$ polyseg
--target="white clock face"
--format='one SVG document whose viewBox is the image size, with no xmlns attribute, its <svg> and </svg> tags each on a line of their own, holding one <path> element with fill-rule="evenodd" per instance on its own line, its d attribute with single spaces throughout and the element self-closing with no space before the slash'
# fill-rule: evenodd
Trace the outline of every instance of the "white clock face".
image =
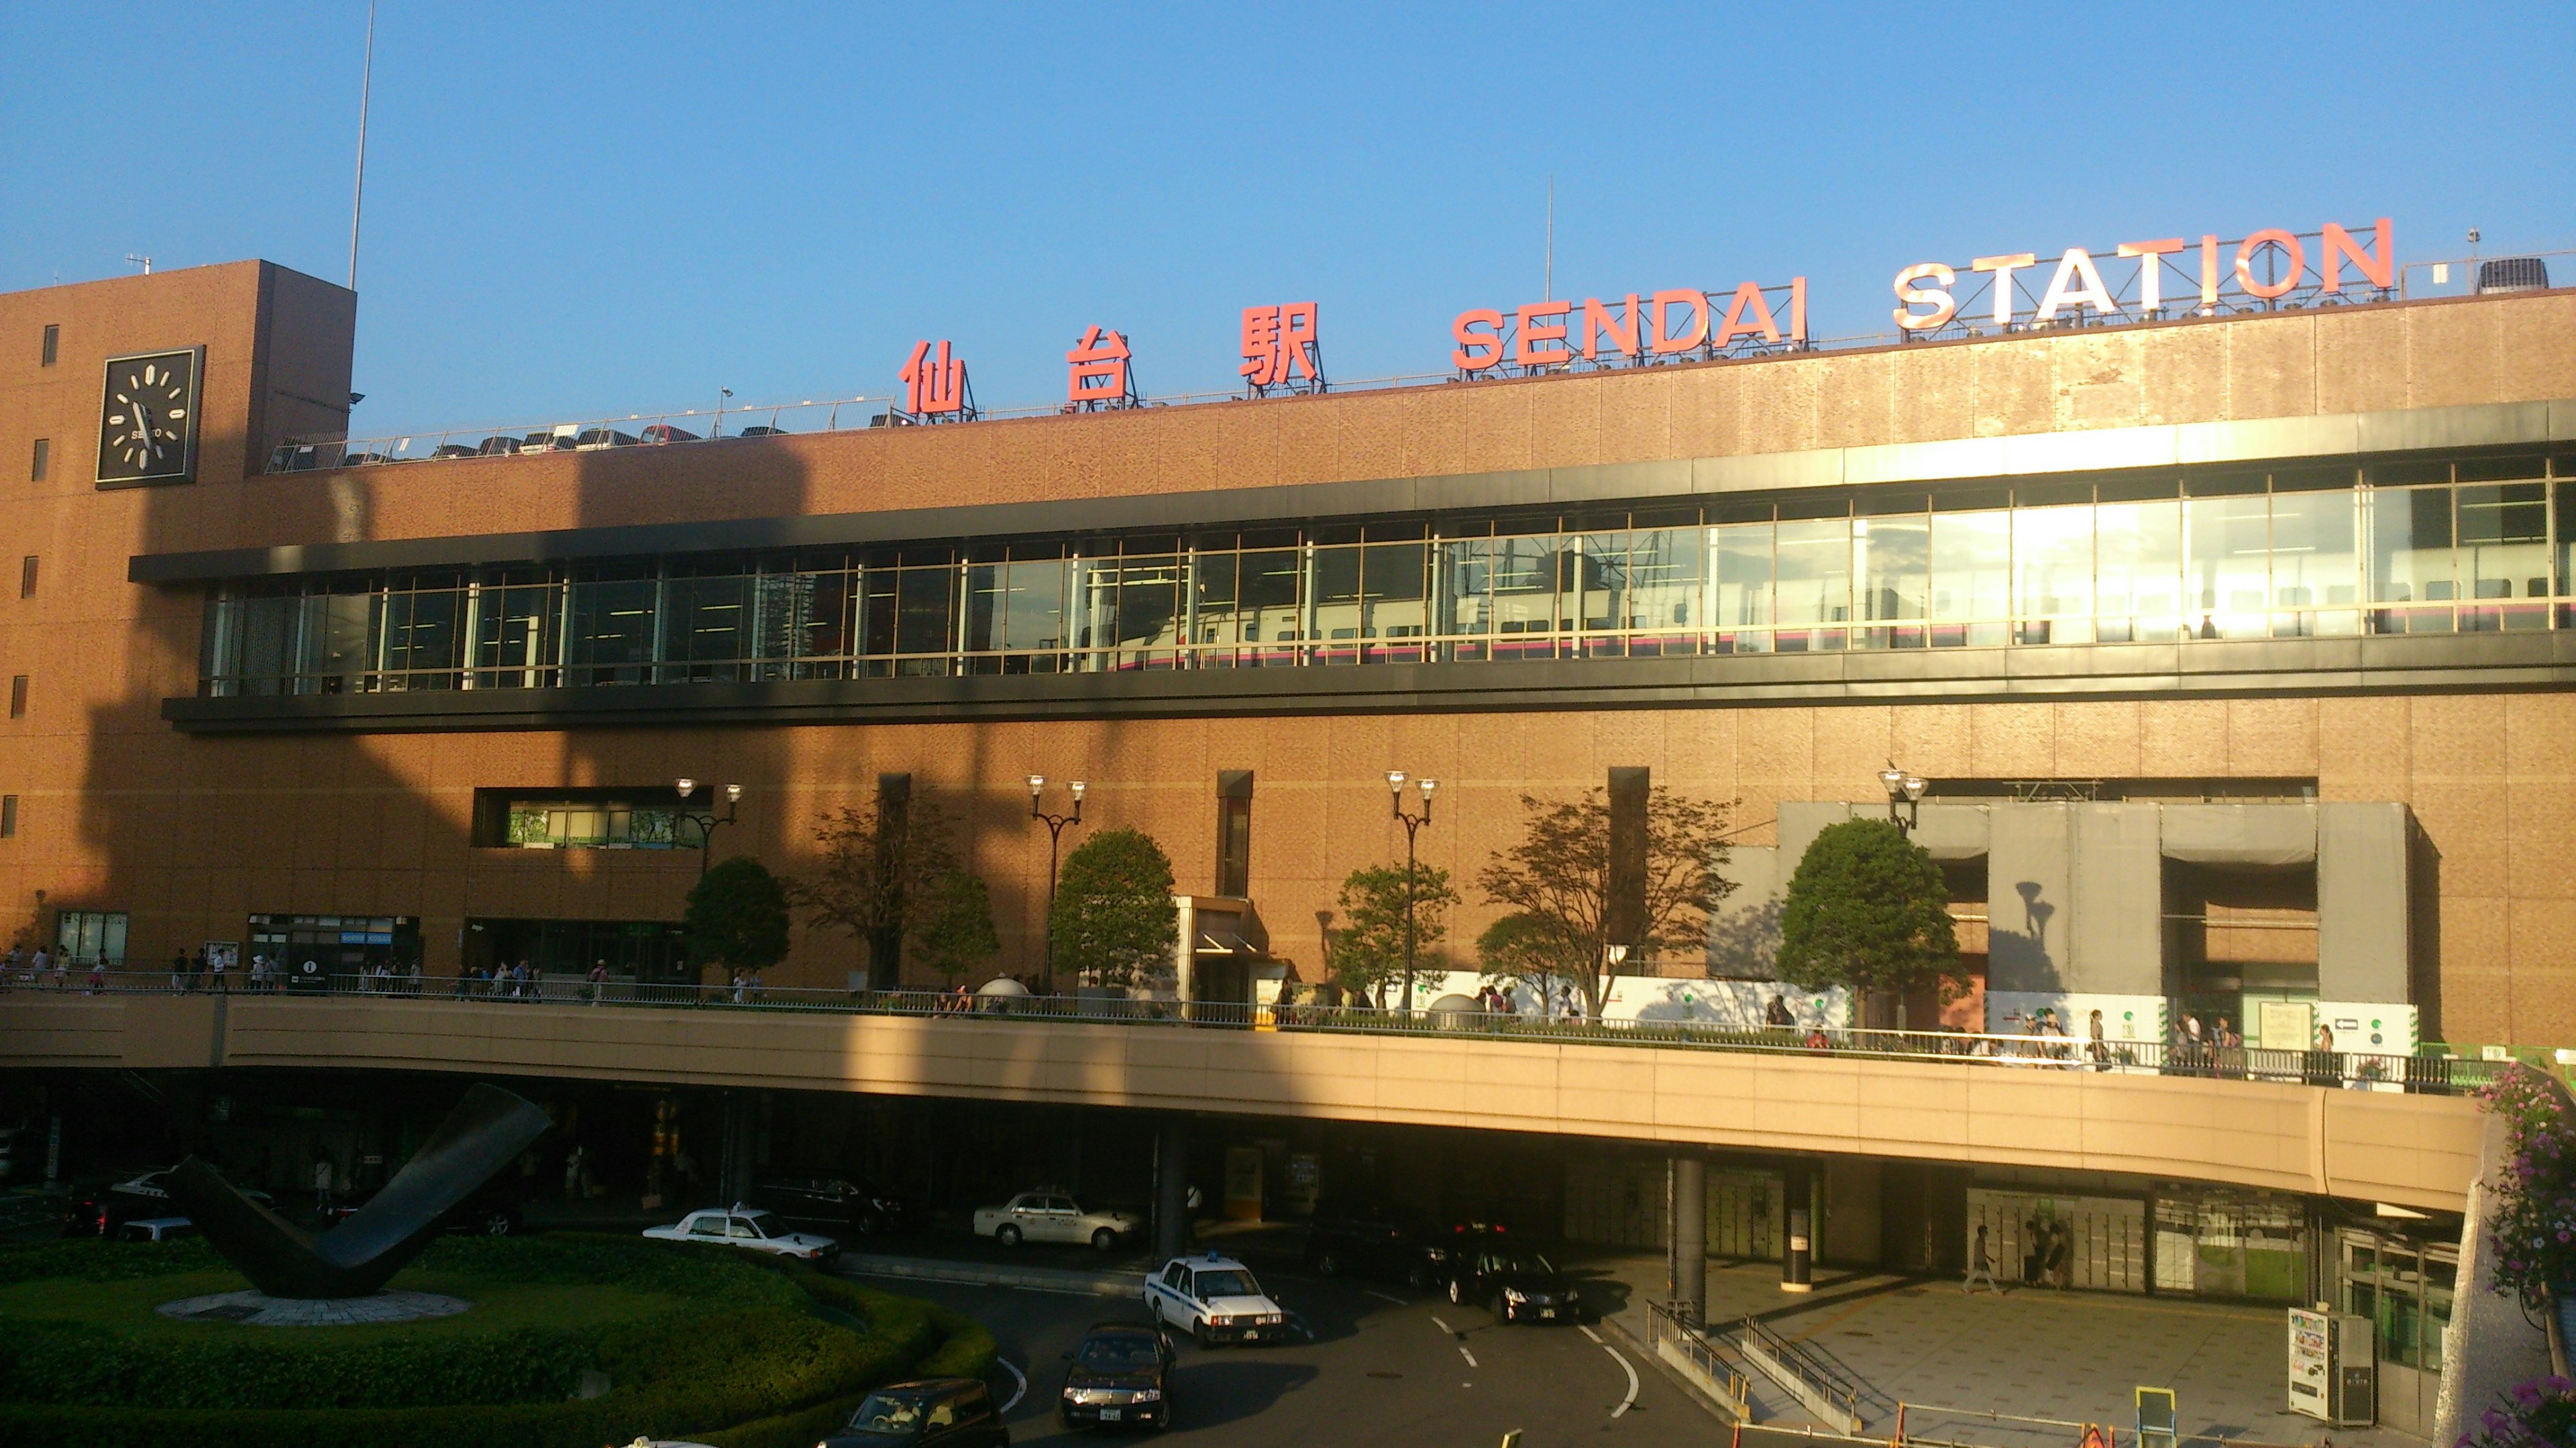
<svg viewBox="0 0 2576 1448">
<path fill-rule="evenodd" d="M 199 353 L 193 350 L 112 359 L 108 367 L 102 406 L 98 478 L 102 482 L 184 479 L 193 473 Z"/>
</svg>

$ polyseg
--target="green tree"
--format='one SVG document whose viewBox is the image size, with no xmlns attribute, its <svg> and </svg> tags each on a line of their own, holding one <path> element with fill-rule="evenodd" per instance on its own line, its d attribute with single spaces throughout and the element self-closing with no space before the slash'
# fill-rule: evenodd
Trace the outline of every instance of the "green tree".
<svg viewBox="0 0 2576 1448">
<path fill-rule="evenodd" d="M 683 922 L 690 958 L 696 963 L 743 970 L 763 970 L 783 960 L 789 949 L 790 920 L 785 892 L 778 878 L 756 859 L 738 855 L 712 866 L 688 893 Z"/>
<path fill-rule="evenodd" d="M 871 988 L 894 989 L 900 985 L 900 963 L 907 933 L 949 903 L 960 888 L 956 878 L 965 873 L 947 816 L 934 798 L 925 796 L 901 800 L 879 800 L 834 811 L 815 830 L 821 867 L 815 875 L 784 880 L 790 903 L 812 927 L 846 932 L 860 944 Z M 953 950 L 944 959 L 958 960 Z"/>
<path fill-rule="evenodd" d="M 982 877 L 960 868 L 940 877 L 930 889 L 911 931 L 915 958 L 951 982 L 1000 950 L 1001 943 L 992 918 L 989 890 Z"/>
<path fill-rule="evenodd" d="M 1498 917 L 1478 937 L 1476 944 L 1481 977 L 1500 985 L 1518 982 L 1538 983 L 1543 992 L 1554 979 L 1584 975 L 1584 952 L 1581 943 L 1569 940 L 1542 917 L 1516 912 Z"/>
<path fill-rule="evenodd" d="M 1960 984 L 1961 970 L 1943 875 L 1929 853 L 1883 819 L 1855 819 L 1830 826 L 1818 834 L 1798 863 L 1783 904 L 1777 967 L 1783 979 L 1806 990 L 1845 986 L 1862 1005 L 1865 1020 L 1878 1012 L 1868 1003 L 1874 992 L 1903 992 L 1937 982 L 1947 988 Z"/>
<path fill-rule="evenodd" d="M 1345 878 L 1337 898 L 1343 917 L 1328 941 L 1327 964 L 1346 991 L 1361 993 L 1384 1006 L 1383 988 L 1391 981 L 1404 982 L 1405 972 L 1408 883 L 1405 865 L 1358 867 Z M 1446 935 L 1446 912 L 1459 898 L 1446 871 L 1416 861 L 1411 882 L 1416 974 L 1429 967 L 1433 949 Z"/>
<path fill-rule="evenodd" d="M 1632 950 L 1624 969 L 1675 954 L 1704 969 L 1710 916 L 1734 884 L 1718 875 L 1726 856 L 1732 805 L 1680 796 L 1659 785 L 1649 792 L 1642 878 L 1642 911 L 1625 941 L 1614 941 L 1610 810 L 1605 789 L 1594 788 L 1577 801 L 1548 802 L 1526 794 L 1520 798 L 1526 814 L 1522 840 L 1494 856 L 1477 878 L 1486 899 L 1539 922 L 1563 950 L 1568 972 L 1585 983 L 1588 1008 L 1598 1015 L 1612 969 L 1609 946 L 1624 943 Z"/>
<path fill-rule="evenodd" d="M 1167 855 L 1151 837 L 1135 829 L 1119 828 L 1099 832 L 1071 851 L 1061 867 L 1050 925 L 1050 975 L 1060 972 L 1098 986 L 1133 985 L 1140 975 L 1170 961 L 1176 935 L 1177 910 L 1172 901 L 1174 877 Z"/>
</svg>

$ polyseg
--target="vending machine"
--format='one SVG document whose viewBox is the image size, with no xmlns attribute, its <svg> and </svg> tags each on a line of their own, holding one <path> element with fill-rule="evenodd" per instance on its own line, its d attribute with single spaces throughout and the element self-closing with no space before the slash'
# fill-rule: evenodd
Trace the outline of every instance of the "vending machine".
<svg viewBox="0 0 2576 1448">
<path fill-rule="evenodd" d="M 2296 1308 L 2288 1309 L 2288 1408 L 2337 1427 L 2367 1427 L 2376 1422 L 2376 1378 L 2375 1339 L 2369 1318 Z"/>
</svg>

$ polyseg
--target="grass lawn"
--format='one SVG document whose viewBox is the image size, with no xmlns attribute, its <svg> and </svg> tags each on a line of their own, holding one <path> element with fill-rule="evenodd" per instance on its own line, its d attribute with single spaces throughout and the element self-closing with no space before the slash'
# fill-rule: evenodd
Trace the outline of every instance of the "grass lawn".
<svg viewBox="0 0 2576 1448">
<path fill-rule="evenodd" d="M 568 1329 L 660 1316 L 689 1306 L 684 1297 L 605 1284 L 542 1284 L 490 1282 L 467 1274 L 411 1268 L 394 1277 L 393 1287 L 464 1298 L 476 1305 L 465 1313 L 411 1323 L 286 1329 L 258 1327 L 227 1321 L 181 1321 L 157 1313 L 158 1305 L 185 1298 L 247 1289 L 250 1284 L 237 1273 L 220 1269 L 127 1281 L 95 1282 L 51 1277 L 0 1287 L 0 1336 L 14 1337 L 45 1322 L 82 1322 L 138 1339 L 202 1339 L 211 1334 L 246 1334 L 318 1345 L 381 1340 L 394 1335 L 443 1336 L 476 1335 L 524 1327 Z"/>
</svg>

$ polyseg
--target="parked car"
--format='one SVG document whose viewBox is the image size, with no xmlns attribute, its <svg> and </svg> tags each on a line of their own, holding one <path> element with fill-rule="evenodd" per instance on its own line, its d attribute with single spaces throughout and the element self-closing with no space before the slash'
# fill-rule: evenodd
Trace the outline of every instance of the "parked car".
<svg viewBox="0 0 2576 1448">
<path fill-rule="evenodd" d="M 477 446 L 458 443 L 450 443 L 437 446 L 430 455 L 434 459 L 458 459 L 479 456 Z"/>
<path fill-rule="evenodd" d="M 1239 1261 L 1211 1252 L 1199 1258 L 1172 1258 L 1145 1282 L 1142 1298 L 1159 1323 L 1186 1330 L 1202 1348 L 1222 1343 L 1282 1340 L 1287 1336 L 1286 1315 L 1278 1304 L 1266 1296 L 1251 1271 Z"/>
<path fill-rule="evenodd" d="M 1321 1276 L 1355 1274 L 1427 1288 L 1434 1278 L 1426 1251 L 1444 1247 L 1424 1230 L 1404 1223 L 1370 1216 L 1319 1216 L 1310 1223 L 1302 1259 L 1309 1270 Z"/>
<path fill-rule="evenodd" d="M 116 1229 L 115 1240 L 122 1242 L 164 1242 L 199 1235 L 191 1220 L 184 1217 L 152 1217 L 129 1220 Z"/>
<path fill-rule="evenodd" d="M 641 442 L 651 444 L 699 440 L 699 435 L 673 425 L 657 423 L 644 427 L 641 432 Z"/>
<path fill-rule="evenodd" d="M 1110 1424 L 1133 1424 L 1157 1428 L 1170 1426 L 1170 1374 L 1174 1355 L 1169 1339 L 1160 1327 L 1128 1323 L 1103 1323 L 1092 1326 L 1076 1349 L 1066 1355 L 1070 1363 L 1059 1399 L 1058 1418 L 1067 1429 Z"/>
<path fill-rule="evenodd" d="M 789 1222 L 822 1225 L 852 1235 L 873 1235 L 894 1230 L 902 1226 L 906 1211 L 900 1200 L 864 1182 L 843 1178 L 781 1177 L 756 1180 L 751 1191 L 751 1203 L 770 1209 Z"/>
<path fill-rule="evenodd" d="M 1579 1320 L 1583 1310 L 1579 1290 L 1542 1252 L 1528 1247 L 1487 1243 L 1477 1250 L 1455 1254 L 1445 1287 L 1450 1302 L 1485 1305 L 1498 1322 Z"/>
<path fill-rule="evenodd" d="M 636 445 L 641 440 L 636 436 L 612 428 L 596 427 L 581 430 L 573 440 L 572 445 L 575 450 L 591 450 Z"/>
<path fill-rule="evenodd" d="M 572 449 L 575 445 L 575 434 L 568 430 L 547 430 L 528 433 L 524 437 L 520 451 L 527 452 L 537 452 Z"/>
<path fill-rule="evenodd" d="M 677 1224 L 643 1229 L 642 1236 L 658 1240 L 709 1243 L 811 1261 L 826 1260 L 838 1254 L 838 1243 L 830 1237 L 791 1231 L 774 1213 L 739 1203 L 731 1209 L 715 1208 L 690 1212 Z"/>
<path fill-rule="evenodd" d="M 1020 1194 L 1005 1206 L 976 1209 L 972 1220 L 976 1236 L 989 1236 L 1005 1246 L 1017 1246 L 1023 1241 L 1088 1243 L 1103 1251 L 1113 1249 L 1121 1239 L 1144 1228 L 1145 1220 L 1137 1214 L 1119 1211 L 1086 1211 L 1068 1195 L 1050 1188 Z"/>
<path fill-rule="evenodd" d="M 789 430 L 780 427 L 763 425 L 756 425 L 740 429 L 736 435 L 742 437 L 779 436 L 789 435 Z"/>
<path fill-rule="evenodd" d="M 524 1218 L 518 1203 L 496 1189 L 487 1187 L 442 1214 L 439 1223 L 442 1235 L 512 1236 L 525 1231 Z M 372 1198 L 371 1194 L 334 1204 L 330 1214 L 333 1223 L 353 1215 Z"/>
<path fill-rule="evenodd" d="M 937 1378 L 889 1385 L 870 1394 L 843 1428 L 820 1441 L 819 1448 L 1006 1448 L 1011 1440 L 986 1384 L 968 1378 Z"/>
<path fill-rule="evenodd" d="M 146 1199 L 157 1202 L 169 1202 L 166 1183 L 170 1173 L 167 1169 L 142 1174 L 114 1184 L 108 1190 L 113 1194 Z M 242 1194 L 264 1205 L 272 1204 L 271 1195 L 261 1190 L 245 1188 Z"/>
<path fill-rule="evenodd" d="M 483 440 L 476 448 L 478 455 L 491 456 L 514 455 L 524 450 L 532 450 L 520 438 L 503 435 L 497 435 Z"/>
</svg>

